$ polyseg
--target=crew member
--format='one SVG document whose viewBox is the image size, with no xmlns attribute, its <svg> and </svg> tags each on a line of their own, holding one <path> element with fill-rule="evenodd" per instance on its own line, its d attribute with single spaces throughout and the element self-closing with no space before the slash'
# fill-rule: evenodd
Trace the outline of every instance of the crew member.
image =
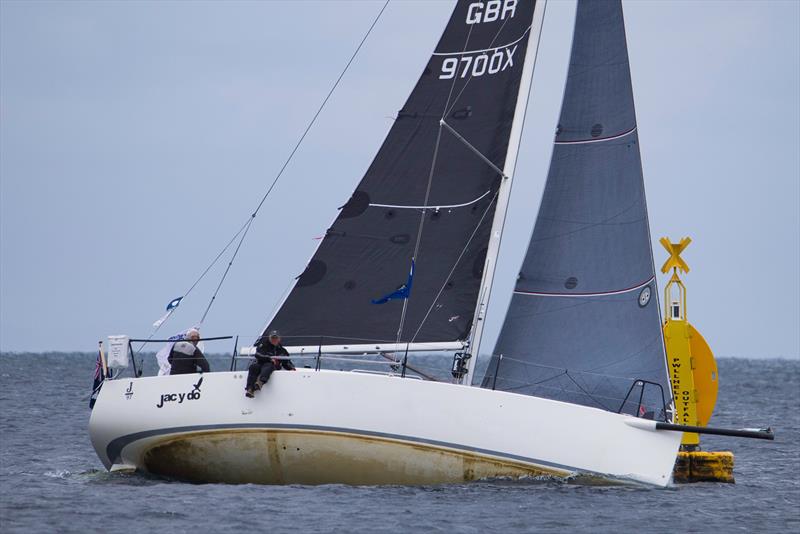
<svg viewBox="0 0 800 534">
<path fill-rule="evenodd" d="M 254 392 L 260 390 L 267 382 L 274 371 L 280 369 L 291 370 L 295 370 L 293 363 L 288 359 L 289 353 L 281 344 L 280 333 L 276 330 L 272 330 L 268 336 L 259 338 L 255 345 L 255 361 L 249 366 L 245 396 L 250 398 L 254 398 Z"/>
<path fill-rule="evenodd" d="M 197 345 L 201 335 L 197 329 L 190 329 L 186 334 L 186 340 L 176 342 L 170 352 L 168 359 L 170 366 L 170 375 L 185 374 L 189 374 L 199 372 L 210 372 L 210 367 L 208 362 Z"/>
</svg>

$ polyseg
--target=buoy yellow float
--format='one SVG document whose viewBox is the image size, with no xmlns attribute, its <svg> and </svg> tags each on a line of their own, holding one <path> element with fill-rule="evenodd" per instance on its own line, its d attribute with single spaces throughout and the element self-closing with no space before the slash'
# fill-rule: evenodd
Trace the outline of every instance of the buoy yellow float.
<svg viewBox="0 0 800 534">
<path fill-rule="evenodd" d="M 709 422 L 716 403 L 719 379 L 717 367 L 711 350 L 704 338 L 687 320 L 686 289 L 677 272 L 689 273 L 689 267 L 680 255 L 691 242 L 690 238 L 686 237 L 675 243 L 664 237 L 659 240 L 670 256 L 661 268 L 662 273 L 666 274 L 672 271 L 671 277 L 664 290 L 664 303 L 665 309 L 663 330 L 675 408 L 673 423 L 689 426 L 705 427 Z M 696 482 L 701 481 L 734 482 L 733 472 L 734 458 L 730 451 L 701 451 L 699 434 L 685 431 L 673 474 L 674 482 Z"/>
</svg>

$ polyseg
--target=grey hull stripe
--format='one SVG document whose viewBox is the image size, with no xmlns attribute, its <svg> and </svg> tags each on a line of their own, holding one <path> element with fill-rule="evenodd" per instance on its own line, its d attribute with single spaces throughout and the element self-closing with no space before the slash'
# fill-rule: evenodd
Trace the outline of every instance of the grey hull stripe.
<svg viewBox="0 0 800 534">
<path fill-rule="evenodd" d="M 382 438 L 415 443 L 422 443 L 438 447 L 483 454 L 496 457 L 510 459 L 571 472 L 579 472 L 590 473 L 592 472 L 552 462 L 496 451 L 446 442 L 416 437 L 353 429 L 312 425 L 274 424 L 244 424 L 218 424 L 177 427 L 139 432 L 122 436 L 113 440 L 107 445 L 106 453 L 112 464 L 120 463 L 121 452 L 127 446 L 136 441 L 155 436 L 212 430 L 258 429 L 267 430 L 294 430 L 319 431 L 333 433 L 343 433 Z"/>
</svg>

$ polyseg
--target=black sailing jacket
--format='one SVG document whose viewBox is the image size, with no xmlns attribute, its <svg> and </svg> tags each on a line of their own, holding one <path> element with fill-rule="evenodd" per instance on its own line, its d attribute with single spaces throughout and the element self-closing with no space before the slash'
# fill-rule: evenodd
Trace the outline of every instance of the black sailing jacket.
<svg viewBox="0 0 800 534">
<path fill-rule="evenodd" d="M 186 341 L 178 341 L 173 347 L 168 357 L 171 367 L 170 375 L 197 373 L 199 367 L 202 372 L 210 372 L 210 367 L 208 361 L 206 360 L 201 351 L 192 344 Z"/>
<path fill-rule="evenodd" d="M 273 345 L 268 339 L 260 338 L 255 345 L 256 351 L 255 358 L 260 365 L 271 361 L 272 357 L 281 356 L 289 356 L 288 352 L 281 344 Z M 285 359 L 287 360 L 277 360 L 281 363 L 275 369 L 295 370 L 295 367 L 291 360 Z"/>
</svg>

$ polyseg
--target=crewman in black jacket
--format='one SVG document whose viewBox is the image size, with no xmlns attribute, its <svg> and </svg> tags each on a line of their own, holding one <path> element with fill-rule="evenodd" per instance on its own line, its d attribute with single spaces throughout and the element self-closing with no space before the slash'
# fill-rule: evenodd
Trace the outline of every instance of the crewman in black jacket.
<svg viewBox="0 0 800 534">
<path fill-rule="evenodd" d="M 254 392 L 260 390 L 267 382 L 274 371 L 282 368 L 288 370 L 295 370 L 293 363 L 288 359 L 289 353 L 281 344 L 280 334 L 276 329 L 270 332 L 268 337 L 262 337 L 256 342 L 255 347 L 256 351 L 255 356 L 256 360 L 249 366 L 245 396 L 249 398 L 254 398 Z"/>
<path fill-rule="evenodd" d="M 197 346 L 200 336 L 198 329 L 192 329 L 187 332 L 185 341 L 179 341 L 175 343 L 168 356 L 168 360 L 171 365 L 170 375 L 197 373 L 198 369 L 202 372 L 210 372 L 210 367 L 208 362 L 200 350 Z"/>
</svg>

